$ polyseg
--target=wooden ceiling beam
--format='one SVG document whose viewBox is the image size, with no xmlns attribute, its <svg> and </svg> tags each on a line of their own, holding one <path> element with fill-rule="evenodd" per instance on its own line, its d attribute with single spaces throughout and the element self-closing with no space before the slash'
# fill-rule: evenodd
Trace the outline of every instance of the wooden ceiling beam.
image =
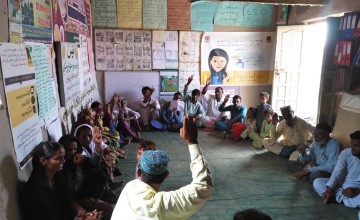
<svg viewBox="0 0 360 220">
<path fill-rule="evenodd" d="M 276 4 L 291 5 L 316 6 L 323 6 L 328 4 L 329 2 L 329 0 L 248 0 L 244 1 L 240 1 L 243 2 L 262 3 L 265 4 Z M 228 1 L 237 1 L 235 0 L 225 0 Z"/>
</svg>

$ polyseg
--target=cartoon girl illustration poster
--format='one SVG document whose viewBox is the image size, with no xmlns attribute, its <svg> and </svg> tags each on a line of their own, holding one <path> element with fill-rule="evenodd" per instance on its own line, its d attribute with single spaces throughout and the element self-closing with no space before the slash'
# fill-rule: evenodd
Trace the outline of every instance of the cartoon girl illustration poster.
<svg viewBox="0 0 360 220">
<path fill-rule="evenodd" d="M 229 57 L 226 51 L 222 49 L 218 48 L 214 48 L 209 54 L 208 63 L 210 71 L 211 84 L 214 85 L 220 85 L 226 82 L 228 82 L 229 79 L 226 72 L 227 66 L 229 61 Z"/>
</svg>

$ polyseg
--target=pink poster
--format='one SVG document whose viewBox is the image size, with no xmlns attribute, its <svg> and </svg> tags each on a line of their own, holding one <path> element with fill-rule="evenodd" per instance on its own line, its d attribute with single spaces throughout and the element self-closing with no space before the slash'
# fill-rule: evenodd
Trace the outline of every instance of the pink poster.
<svg viewBox="0 0 360 220">
<path fill-rule="evenodd" d="M 91 24 L 90 5 L 89 0 L 52 0 L 53 32 L 54 42 L 69 42 L 78 41 L 78 34 L 81 34 L 90 37 L 90 28 Z"/>
</svg>

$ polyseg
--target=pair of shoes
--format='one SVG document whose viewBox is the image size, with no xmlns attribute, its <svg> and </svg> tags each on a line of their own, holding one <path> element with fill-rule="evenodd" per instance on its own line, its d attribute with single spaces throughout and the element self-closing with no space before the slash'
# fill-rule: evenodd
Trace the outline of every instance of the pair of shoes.
<svg viewBox="0 0 360 220">
<path fill-rule="evenodd" d="M 108 181 L 108 185 L 111 190 L 116 190 L 121 187 L 123 186 L 125 181 L 123 180 L 122 180 L 118 182 L 114 182 L 114 180 L 109 179 Z"/>
<path fill-rule="evenodd" d="M 113 167 L 113 175 L 115 176 L 119 176 L 123 175 L 123 172 L 117 167 Z"/>
</svg>

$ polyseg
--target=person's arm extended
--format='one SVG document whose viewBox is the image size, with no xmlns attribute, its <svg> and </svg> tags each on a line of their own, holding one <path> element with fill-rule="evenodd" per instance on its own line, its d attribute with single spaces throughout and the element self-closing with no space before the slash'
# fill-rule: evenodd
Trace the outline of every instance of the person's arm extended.
<svg viewBox="0 0 360 220">
<path fill-rule="evenodd" d="M 208 79 L 207 79 L 206 83 L 202 91 L 202 95 L 205 95 L 211 82 L 210 78 Z"/>
<path fill-rule="evenodd" d="M 230 95 L 226 95 L 224 99 L 224 100 L 219 107 L 219 111 L 223 112 L 226 111 L 230 111 L 232 109 L 233 105 L 229 105 L 225 107 L 225 106 L 229 99 Z"/>
<path fill-rule="evenodd" d="M 205 204 L 213 192 L 213 183 L 211 174 L 207 164 L 204 158 L 200 147 L 197 141 L 197 129 L 193 117 L 185 117 L 184 126 L 180 131 L 180 136 L 186 140 L 189 149 L 191 160 L 190 167 L 192 174 L 192 182 L 189 184 L 177 190 L 169 192 L 159 192 L 156 196 L 162 197 L 162 208 L 164 209 L 159 210 L 159 218 L 176 219 L 187 219 Z"/>
</svg>

